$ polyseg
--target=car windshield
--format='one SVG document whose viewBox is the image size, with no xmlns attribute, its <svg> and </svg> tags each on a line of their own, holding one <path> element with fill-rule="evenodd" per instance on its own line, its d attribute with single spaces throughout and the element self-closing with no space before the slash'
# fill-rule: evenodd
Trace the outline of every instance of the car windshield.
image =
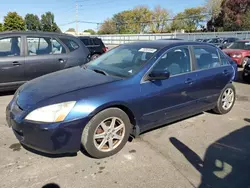
<svg viewBox="0 0 250 188">
<path fill-rule="evenodd" d="M 229 46 L 228 48 L 231 49 L 239 49 L 246 50 L 250 50 L 250 41 L 244 42 L 246 41 L 239 41 L 241 42 L 236 42 Z"/>
<path fill-rule="evenodd" d="M 109 75 L 117 76 L 126 78 L 136 74 L 136 73 L 140 71 L 143 66 L 148 62 L 148 60 L 156 54 L 158 50 L 157 48 L 150 48 L 142 46 L 123 45 L 116 48 L 104 54 L 98 58 L 88 63 L 85 67 L 89 69 L 93 70 L 97 72 Z"/>
</svg>

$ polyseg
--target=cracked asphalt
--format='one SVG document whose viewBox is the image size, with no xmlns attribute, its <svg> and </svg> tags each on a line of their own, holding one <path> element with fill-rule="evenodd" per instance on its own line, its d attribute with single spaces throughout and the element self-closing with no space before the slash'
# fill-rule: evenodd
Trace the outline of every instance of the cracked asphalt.
<svg viewBox="0 0 250 188">
<path fill-rule="evenodd" d="M 38 188 L 42 187 L 81 188 L 97 187 L 98 188 L 136 187 L 165 188 L 216 187 L 220 188 L 225 187 L 246 188 L 250 187 L 250 98 L 250 85 L 242 83 L 234 83 L 237 90 L 237 101 L 234 108 L 229 114 L 222 116 L 207 112 L 198 115 L 145 133 L 131 142 L 128 142 L 124 149 L 116 155 L 108 158 L 99 160 L 90 158 L 80 152 L 73 156 L 48 157 L 39 155 L 31 152 L 22 147 L 18 142 L 11 129 L 6 126 L 5 115 L 5 108 L 12 97 L 12 93 L 2 93 L 0 97 L 0 188 Z"/>
</svg>

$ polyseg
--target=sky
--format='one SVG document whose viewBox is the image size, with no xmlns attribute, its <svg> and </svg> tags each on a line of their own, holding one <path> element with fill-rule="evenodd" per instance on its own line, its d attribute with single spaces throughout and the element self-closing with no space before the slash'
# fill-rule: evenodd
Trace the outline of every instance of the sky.
<svg viewBox="0 0 250 188">
<path fill-rule="evenodd" d="M 78 0 L 79 8 L 79 15 L 78 17 L 79 21 L 85 21 L 102 23 L 106 18 L 111 18 L 113 14 L 126 10 L 132 9 L 136 6 L 141 5 L 145 5 L 152 9 L 158 5 L 169 10 L 174 14 L 182 11 L 186 8 L 189 8 L 204 5 L 204 0 Z M 66 24 L 76 20 L 76 0 L 39 0 L 41 1 L 33 0 L 1 0 L 0 7 L 0 22 L 2 22 L 6 14 L 10 11 L 16 11 L 20 15 L 24 17 L 27 13 L 31 13 L 36 14 L 39 16 L 48 11 L 54 12 L 56 24 L 57 23 L 63 32 L 69 28 L 76 27 L 76 23 Z M 82 31 L 86 29 L 97 29 L 97 24 L 93 24 L 79 23 L 79 31 Z"/>
</svg>

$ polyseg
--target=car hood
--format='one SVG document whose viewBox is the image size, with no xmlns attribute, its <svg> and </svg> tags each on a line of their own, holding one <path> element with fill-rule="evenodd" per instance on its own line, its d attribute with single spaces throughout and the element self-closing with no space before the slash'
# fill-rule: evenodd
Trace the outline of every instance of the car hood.
<svg viewBox="0 0 250 188">
<path fill-rule="evenodd" d="M 114 77 L 106 76 L 95 72 L 91 70 L 85 69 L 78 67 L 68 69 L 57 72 L 43 76 L 28 82 L 21 87 L 18 92 L 17 101 L 19 107 L 25 110 L 42 101 L 46 99 L 77 90 L 95 86 L 115 81 L 121 79 Z"/>
<path fill-rule="evenodd" d="M 239 53 L 243 53 L 248 51 L 247 50 L 237 49 L 224 49 L 223 51 L 227 54 Z"/>
</svg>

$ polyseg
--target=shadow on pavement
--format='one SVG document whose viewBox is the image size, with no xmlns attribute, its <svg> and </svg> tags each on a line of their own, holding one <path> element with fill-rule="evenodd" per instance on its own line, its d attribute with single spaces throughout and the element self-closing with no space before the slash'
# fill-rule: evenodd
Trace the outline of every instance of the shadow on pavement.
<svg viewBox="0 0 250 188">
<path fill-rule="evenodd" d="M 250 84 L 242 80 L 244 79 L 242 77 L 243 73 L 243 69 L 239 69 L 237 75 L 237 79 L 233 81 L 236 82 L 249 85 Z"/>
<path fill-rule="evenodd" d="M 250 123 L 250 119 L 249 118 L 245 118 L 244 120 L 249 123 Z"/>
<path fill-rule="evenodd" d="M 250 125 L 248 125 L 243 128 L 239 129 L 218 140 L 207 148 L 204 159 L 203 160 L 191 149 L 183 143 L 176 138 L 170 138 L 170 141 L 184 156 L 193 166 L 196 170 L 200 172 L 202 177 L 201 182 L 199 188 L 250 188 Z"/>
<path fill-rule="evenodd" d="M 60 186 L 59 185 L 54 183 L 49 183 L 51 184 L 47 184 L 43 186 L 41 187 L 43 188 L 60 188 Z"/>
</svg>

